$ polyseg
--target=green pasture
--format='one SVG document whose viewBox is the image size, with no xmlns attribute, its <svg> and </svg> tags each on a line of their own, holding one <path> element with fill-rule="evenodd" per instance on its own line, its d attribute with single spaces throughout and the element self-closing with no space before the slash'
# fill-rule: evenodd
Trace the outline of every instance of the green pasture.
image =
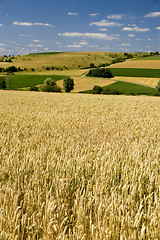
<svg viewBox="0 0 160 240">
<path fill-rule="evenodd" d="M 149 69 L 133 68 L 110 68 L 111 71 L 114 76 L 118 76 L 135 77 L 139 77 L 156 78 L 160 78 L 160 69 Z"/>
<path fill-rule="evenodd" d="M 51 78 L 56 81 L 59 80 L 63 79 L 64 77 L 65 76 L 49 75 L 20 75 L 18 74 L 13 76 L 13 79 L 11 83 L 10 89 L 15 90 L 21 88 L 27 87 L 31 87 L 35 85 L 42 84 L 43 84 L 44 80 L 47 78 Z"/>
<path fill-rule="evenodd" d="M 131 61 L 138 60 L 160 60 L 160 55 L 153 55 L 155 56 L 151 56 L 139 58 L 132 59 Z"/>
<path fill-rule="evenodd" d="M 137 95 L 153 95 L 157 92 L 156 89 L 144 86 L 137 84 L 136 84 L 125 82 L 118 81 L 110 85 L 103 87 L 101 88 L 106 89 L 108 89 L 114 92 L 117 91 L 121 94 L 130 95 L 134 94 Z M 89 91 L 84 91 L 81 93 L 91 93 L 92 90 L 87 90 Z"/>
</svg>

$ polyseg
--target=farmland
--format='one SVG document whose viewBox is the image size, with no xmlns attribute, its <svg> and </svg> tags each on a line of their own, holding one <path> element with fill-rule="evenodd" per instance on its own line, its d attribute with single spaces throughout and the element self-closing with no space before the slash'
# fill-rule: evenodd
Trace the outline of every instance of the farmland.
<svg viewBox="0 0 160 240">
<path fill-rule="evenodd" d="M 159 239 L 160 235 L 159 221 L 160 211 L 159 173 L 160 135 L 159 121 L 160 117 L 160 101 L 158 97 L 104 96 L 98 95 L 34 93 L 28 92 L 0 91 L 0 107 L 1 111 L 0 120 L 0 182 L 1 186 L 0 191 L 0 214 L 1 218 L 0 229 L 0 239 L 6 240 L 15 239 L 119 239 Z"/>
</svg>

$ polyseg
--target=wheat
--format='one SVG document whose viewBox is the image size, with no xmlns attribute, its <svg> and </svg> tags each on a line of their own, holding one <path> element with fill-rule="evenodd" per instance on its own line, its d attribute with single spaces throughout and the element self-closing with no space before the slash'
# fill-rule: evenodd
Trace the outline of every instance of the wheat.
<svg viewBox="0 0 160 240">
<path fill-rule="evenodd" d="M 87 239 L 97 240 L 102 239 L 160 239 L 160 205 L 159 201 L 160 193 L 159 183 L 160 159 L 160 130 L 159 126 L 160 112 L 160 99 L 156 97 L 107 96 L 72 94 L 58 94 L 0 91 L 0 166 L 0 239 Z"/>
</svg>

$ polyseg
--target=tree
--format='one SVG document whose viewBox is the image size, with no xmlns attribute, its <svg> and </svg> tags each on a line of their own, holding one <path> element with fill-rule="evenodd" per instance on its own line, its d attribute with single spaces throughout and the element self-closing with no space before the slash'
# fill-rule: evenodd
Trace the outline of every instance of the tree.
<svg viewBox="0 0 160 240">
<path fill-rule="evenodd" d="M 44 82 L 44 84 L 43 91 L 48 92 L 61 92 L 61 88 L 57 86 L 55 81 L 50 78 L 46 78 Z"/>
<path fill-rule="evenodd" d="M 64 90 L 68 93 L 69 92 L 74 89 L 74 84 L 75 86 L 74 81 L 74 80 L 68 76 L 69 77 L 66 77 L 63 81 Z"/>
<path fill-rule="evenodd" d="M 6 79 L 7 87 L 9 89 L 10 89 L 11 83 L 13 79 L 14 73 L 11 72 L 10 74 L 8 71 Z"/>
<path fill-rule="evenodd" d="M 104 91 L 103 90 L 100 86 L 96 85 L 93 87 L 92 93 L 95 94 L 100 94 Z"/>
<path fill-rule="evenodd" d="M 158 92 L 160 92 L 160 79 L 156 87 Z"/>
<path fill-rule="evenodd" d="M 0 77 L 0 89 L 4 89 L 2 90 L 6 89 L 6 85 L 5 78 L 4 77 Z"/>
</svg>

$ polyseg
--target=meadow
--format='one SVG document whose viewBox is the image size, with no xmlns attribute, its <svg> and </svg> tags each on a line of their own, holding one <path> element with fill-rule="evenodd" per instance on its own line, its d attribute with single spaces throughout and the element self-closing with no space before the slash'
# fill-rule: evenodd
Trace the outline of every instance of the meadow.
<svg viewBox="0 0 160 240">
<path fill-rule="evenodd" d="M 56 81 L 60 80 L 65 77 L 64 76 L 50 75 L 31 75 L 19 74 L 15 74 L 12 78 L 10 89 L 12 90 L 16 90 L 22 88 L 31 87 L 35 85 L 43 84 L 45 79 L 48 78 L 50 78 Z"/>
<path fill-rule="evenodd" d="M 160 78 L 160 69 L 150 69 L 134 68 L 112 68 L 114 67 L 110 68 L 111 71 L 114 76 L 119 76 L 136 77 L 153 78 Z"/>
<path fill-rule="evenodd" d="M 160 156 L 160 128 L 159 124 L 160 114 L 160 101 L 159 97 L 133 96 L 113 96 L 78 94 L 39 93 L 29 92 L 0 91 L 0 207 L 0 239 L 6 240 L 19 239 L 36 240 L 57 239 L 98 240 L 107 239 L 111 240 L 124 239 L 132 240 L 139 239 L 151 239 L 158 240 L 160 236 L 160 190 L 159 186 Z"/>
</svg>

